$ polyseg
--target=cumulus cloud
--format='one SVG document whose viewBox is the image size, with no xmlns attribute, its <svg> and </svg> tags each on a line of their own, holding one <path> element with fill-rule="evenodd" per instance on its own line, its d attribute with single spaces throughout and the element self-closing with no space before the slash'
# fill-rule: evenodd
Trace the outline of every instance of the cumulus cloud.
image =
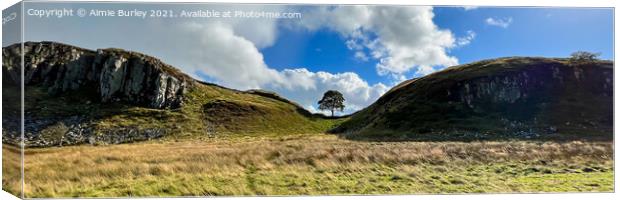
<svg viewBox="0 0 620 200">
<path fill-rule="evenodd" d="M 273 69 L 266 64 L 262 55 L 258 48 L 253 42 L 237 33 L 234 25 L 216 21 L 199 23 L 193 22 L 176 25 L 170 33 L 186 40 L 177 39 L 173 43 L 155 43 L 166 47 L 174 57 L 184 63 L 183 70 L 187 72 L 195 72 L 193 76 L 199 78 L 207 78 L 214 82 L 225 86 L 243 90 L 250 89 L 262 89 L 274 91 L 296 102 L 313 112 L 323 112 L 317 109 L 316 103 L 326 90 L 337 90 L 343 93 L 346 100 L 344 113 L 350 113 L 366 107 L 388 90 L 387 86 L 381 83 L 369 84 L 355 73 L 351 72 L 335 73 L 330 73 L 322 71 L 313 72 L 305 68 L 292 68 L 280 70 Z"/>
<path fill-rule="evenodd" d="M 278 34 L 277 27 L 277 20 L 261 19 L 257 19 L 261 22 L 257 22 L 252 20 L 236 20 L 227 23 L 233 28 L 234 33 L 250 41 L 258 48 L 263 48 L 267 47 L 272 46 L 277 38 Z"/>
<path fill-rule="evenodd" d="M 279 75 L 278 71 L 270 68 L 263 62 L 263 56 L 258 50 L 252 42 L 240 36 L 235 35 L 233 27 L 228 24 L 217 22 L 205 24 L 194 23 L 182 24 L 180 34 L 193 40 L 186 42 L 195 44 L 189 46 L 180 57 L 186 59 L 192 71 L 200 71 L 214 78 L 230 87 L 241 89 L 259 88 L 268 83 L 276 84 L 283 83 L 283 79 Z"/>
<path fill-rule="evenodd" d="M 363 108 L 371 103 L 389 89 L 382 82 L 371 85 L 353 72 L 334 73 L 322 72 L 313 72 L 305 68 L 293 68 L 278 70 L 269 67 L 264 61 L 259 49 L 273 44 L 277 35 L 277 22 L 272 22 L 260 27 L 259 34 L 251 34 L 246 27 L 254 24 L 240 23 L 224 23 L 194 24 L 186 25 L 183 31 L 191 35 L 187 38 L 199 38 L 200 49 L 195 50 L 187 59 L 192 61 L 193 70 L 203 72 L 220 84 L 239 89 L 250 89 L 259 88 L 275 91 L 303 105 L 310 110 L 315 110 L 316 100 L 320 99 L 324 90 L 340 90 L 347 100 L 346 105 L 347 113 Z M 434 16 L 431 7 L 337 6 L 321 6 L 306 10 L 301 21 L 294 21 L 295 26 L 312 31 L 324 28 L 338 33 L 344 38 L 346 47 L 354 52 L 354 58 L 360 61 L 376 60 L 377 74 L 395 77 L 395 83 L 406 79 L 405 73 L 412 72 L 417 75 L 427 75 L 444 67 L 458 64 L 456 57 L 449 56 L 447 51 L 452 48 L 468 45 L 475 37 L 475 32 L 469 30 L 464 37 L 456 38 L 451 31 L 438 28 L 432 20 Z"/>
<path fill-rule="evenodd" d="M 497 26 L 500 27 L 505 28 L 509 27 L 513 20 L 512 17 L 506 18 L 496 18 L 490 17 L 485 20 L 486 24 L 493 26 Z"/>
<path fill-rule="evenodd" d="M 300 24 L 310 30 L 316 30 L 322 28 L 326 28 L 337 32 L 347 39 L 346 44 L 349 49 L 359 51 L 367 51 L 370 56 L 378 61 L 376 68 L 379 75 L 402 74 L 411 71 L 427 71 L 432 69 L 436 66 L 449 66 L 458 64 L 457 58 L 447 54 L 447 50 L 457 45 L 453 34 L 448 30 L 438 28 L 432 20 L 434 16 L 431 7 L 420 6 L 402 7 L 368 6 L 339 6 L 335 7 L 320 7 L 306 12 Z M 356 53 L 355 58 L 362 58 L 361 54 Z"/>
<path fill-rule="evenodd" d="M 278 36 L 278 19 L 261 18 L 257 18 L 249 20 L 242 18 L 227 18 L 225 19 L 220 19 L 219 22 L 225 22 L 231 29 L 232 27 L 234 33 L 239 36 L 252 42 L 259 49 L 271 46 L 274 44 Z M 258 10 L 262 11 L 279 12 L 287 11 L 287 7 L 280 5 L 258 5 L 230 7 L 228 6 L 221 6 L 221 11 L 222 10 L 254 11 Z M 217 5 L 214 9 L 220 9 Z"/>
<path fill-rule="evenodd" d="M 311 87 L 293 89 L 277 88 L 270 88 L 283 95 L 295 100 L 309 110 L 313 112 L 321 112 L 317 108 L 316 102 L 320 99 L 325 91 L 330 90 L 336 90 L 341 92 L 345 99 L 345 109 L 344 113 L 350 113 L 362 109 L 376 100 L 390 88 L 382 83 L 370 84 L 364 80 L 355 73 L 351 72 L 337 73 L 330 73 L 321 71 L 317 72 L 312 72 L 304 68 L 299 68 L 295 69 L 286 69 L 281 72 L 289 81 L 306 80 L 313 83 Z"/>
</svg>

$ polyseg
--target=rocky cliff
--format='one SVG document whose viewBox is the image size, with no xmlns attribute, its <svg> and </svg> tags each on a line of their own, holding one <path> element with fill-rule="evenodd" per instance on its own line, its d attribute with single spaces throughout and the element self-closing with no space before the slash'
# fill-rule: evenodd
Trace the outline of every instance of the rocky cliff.
<svg viewBox="0 0 620 200">
<path fill-rule="evenodd" d="M 26 42 L 22 52 L 21 45 L 17 44 L 3 48 L 3 80 L 12 80 L 15 85 L 20 83 L 21 58 L 20 54 L 24 54 L 24 85 L 29 86 L 42 86 L 47 88 L 49 94 L 55 95 L 84 88 L 95 89 L 101 97 L 97 100 L 104 102 L 122 101 L 152 108 L 179 108 L 183 101 L 183 93 L 195 82 L 186 75 L 181 73 L 172 67 L 155 58 L 138 53 L 125 51 L 117 49 L 100 49 L 95 51 L 53 42 Z"/>
<path fill-rule="evenodd" d="M 142 126 L 138 123 L 114 124 L 108 127 L 101 127 L 102 121 L 107 118 L 125 115 L 126 122 L 140 117 L 127 113 L 124 109 L 138 107 L 164 110 L 181 108 L 187 92 L 198 83 L 195 80 L 157 59 L 143 54 L 117 49 L 105 49 L 91 50 L 54 42 L 26 42 L 23 46 L 16 44 L 3 48 L 3 107 L 3 142 L 17 143 L 20 135 L 20 114 L 21 54 L 24 59 L 23 77 L 24 89 L 24 125 L 26 146 L 43 146 L 85 143 L 119 143 L 151 139 L 163 136 L 168 130 L 155 126 Z"/>
<path fill-rule="evenodd" d="M 358 113 L 334 131 L 346 133 L 352 137 L 362 136 L 377 137 L 413 138 L 446 134 L 450 137 L 468 137 L 481 138 L 501 136 L 506 137 L 525 137 L 529 138 L 540 137 L 550 134 L 599 134 L 611 135 L 613 126 L 613 63 L 609 61 L 595 61 L 585 64 L 570 64 L 567 59 L 529 58 L 516 57 L 490 60 L 454 67 L 423 77 L 403 82 L 388 92 L 375 103 Z"/>
</svg>

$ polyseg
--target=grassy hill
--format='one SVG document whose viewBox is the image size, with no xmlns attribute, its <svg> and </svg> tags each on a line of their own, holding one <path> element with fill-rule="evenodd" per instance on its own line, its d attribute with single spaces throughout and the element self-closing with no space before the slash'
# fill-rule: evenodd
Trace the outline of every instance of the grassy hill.
<svg viewBox="0 0 620 200">
<path fill-rule="evenodd" d="M 511 57 L 482 61 L 453 67 L 419 78 L 406 81 L 393 88 L 370 106 L 354 115 L 334 131 L 342 133 L 351 138 L 415 139 L 426 138 L 436 139 L 461 140 L 492 138 L 530 138 L 557 137 L 562 138 L 571 136 L 582 137 L 600 137 L 611 139 L 613 127 L 613 63 L 609 61 L 596 61 L 584 64 L 572 64 L 566 59 Z"/>
<path fill-rule="evenodd" d="M 239 91 L 212 84 L 197 81 L 155 58 L 143 54 L 117 49 L 106 49 L 93 51 L 64 44 L 49 42 L 26 43 L 26 75 L 25 101 L 26 133 L 27 143 L 33 146 L 44 146 L 81 143 L 120 143 L 158 138 L 170 139 L 251 136 L 268 136 L 323 133 L 345 119 L 329 119 L 322 115 L 312 114 L 297 104 L 273 93 L 259 90 Z M 5 56 L 3 98 L 6 103 L 3 123 L 8 127 L 18 128 L 19 104 L 11 106 L 10 102 L 19 103 L 20 88 L 11 79 L 10 75 L 19 69 L 18 62 L 11 62 L 13 58 L 20 58 L 10 51 L 15 46 L 2 49 Z M 153 100 L 164 103 L 153 104 Z"/>
<path fill-rule="evenodd" d="M 297 134 L 323 132 L 331 128 L 338 120 L 330 120 L 318 115 L 313 115 L 297 105 L 277 99 L 242 91 L 238 91 L 212 85 L 199 84 L 189 90 L 181 108 L 173 109 L 156 109 L 130 105 L 121 102 L 105 104 L 96 102 L 97 95 L 90 94 L 93 90 L 76 91 L 59 96 L 49 96 L 43 88 L 31 87 L 26 88 L 27 104 L 26 111 L 39 118 L 54 117 L 86 116 L 100 133 L 110 129 L 125 127 L 136 127 L 140 129 L 146 129 L 153 128 L 166 130 L 168 136 L 174 137 L 193 136 L 217 136 L 223 134 L 257 135 L 270 134 Z"/>
</svg>

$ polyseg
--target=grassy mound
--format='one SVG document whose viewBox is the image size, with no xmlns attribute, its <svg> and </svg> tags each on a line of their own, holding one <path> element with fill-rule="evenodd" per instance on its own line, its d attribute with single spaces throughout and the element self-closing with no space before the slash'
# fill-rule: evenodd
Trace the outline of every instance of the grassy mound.
<svg viewBox="0 0 620 200">
<path fill-rule="evenodd" d="M 345 119 L 328 119 L 324 116 L 312 114 L 296 104 L 281 98 L 273 98 L 262 93 L 258 94 L 254 91 L 248 92 L 237 91 L 209 85 L 202 85 L 197 87 L 189 93 L 187 104 L 182 108 L 182 112 L 191 115 L 192 120 L 201 120 L 202 130 L 207 132 L 207 134 L 224 135 L 279 135 L 321 133 L 334 127 Z"/>
<path fill-rule="evenodd" d="M 301 107 L 286 100 L 256 94 L 256 92 L 248 92 L 233 90 L 210 84 L 198 84 L 188 92 L 183 107 L 176 109 L 155 109 L 129 105 L 122 102 L 110 103 L 97 103 L 98 94 L 87 88 L 57 96 L 48 95 L 44 87 L 27 87 L 25 108 L 30 117 L 37 119 L 47 119 L 53 121 L 59 121 L 75 116 L 79 116 L 99 134 L 104 134 L 109 130 L 131 127 L 140 130 L 153 129 L 164 130 L 166 139 L 220 137 L 251 136 L 268 136 L 298 134 L 323 133 L 346 119 L 328 119 L 324 116 L 312 114 Z M 20 94 L 9 89 L 5 88 L 4 94 Z M 58 125 L 58 123 L 50 123 L 46 130 Z M 47 138 L 53 140 L 58 138 Z"/>
<path fill-rule="evenodd" d="M 419 78 L 403 82 L 389 91 L 372 105 L 354 115 L 334 131 L 344 133 L 351 138 L 377 138 L 400 139 L 424 138 L 465 140 L 470 139 L 528 137 L 564 137 L 564 135 L 575 135 L 611 138 L 613 123 L 613 63 L 608 61 L 598 61 L 587 64 L 573 65 L 564 59 L 510 57 L 484 61 L 453 67 Z"/>
</svg>

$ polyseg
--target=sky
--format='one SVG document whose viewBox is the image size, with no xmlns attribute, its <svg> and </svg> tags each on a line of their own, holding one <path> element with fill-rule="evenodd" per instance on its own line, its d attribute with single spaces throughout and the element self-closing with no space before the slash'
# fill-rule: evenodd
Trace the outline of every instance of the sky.
<svg viewBox="0 0 620 200">
<path fill-rule="evenodd" d="M 50 17 L 25 16 L 25 39 L 29 41 L 56 41 L 92 49 L 113 47 L 136 51 L 157 57 L 195 78 L 237 89 L 262 89 L 274 91 L 300 104 L 312 112 L 320 112 L 316 103 L 326 90 L 339 90 L 345 97 L 345 111 L 338 114 L 347 114 L 368 106 L 394 85 L 405 80 L 426 75 L 450 66 L 500 57 L 519 56 L 567 57 L 573 52 L 582 50 L 601 53 L 603 59 L 613 60 L 613 8 L 496 7 L 362 6 L 334 6 L 195 4 L 152 4 L 66 3 L 40 3 L 28 2 L 25 9 L 50 9 L 69 8 L 124 10 L 143 9 L 158 9 L 171 10 L 177 14 L 183 10 L 193 11 L 198 9 L 224 11 L 229 10 L 301 13 L 301 17 L 292 19 L 254 18 L 158 18 L 122 17 Z M 11 41 L 3 39 L 3 46 L 9 45 Z"/>
</svg>

